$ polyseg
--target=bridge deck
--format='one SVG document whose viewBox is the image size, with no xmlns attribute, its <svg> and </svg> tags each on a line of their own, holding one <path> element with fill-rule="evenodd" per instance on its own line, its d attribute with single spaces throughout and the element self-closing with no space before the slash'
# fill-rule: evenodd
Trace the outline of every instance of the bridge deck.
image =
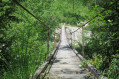
<svg viewBox="0 0 119 79">
<path fill-rule="evenodd" d="M 79 60 L 79 59 L 73 51 L 68 44 L 65 33 L 65 26 L 63 26 L 62 29 L 61 42 L 59 46 L 58 53 L 57 51 L 56 59 L 55 59 L 51 68 L 49 72 L 50 73 L 51 73 L 50 79 L 85 79 L 85 77 L 88 73 L 89 75 L 89 72 L 82 68 L 80 64 L 81 60 Z"/>
</svg>

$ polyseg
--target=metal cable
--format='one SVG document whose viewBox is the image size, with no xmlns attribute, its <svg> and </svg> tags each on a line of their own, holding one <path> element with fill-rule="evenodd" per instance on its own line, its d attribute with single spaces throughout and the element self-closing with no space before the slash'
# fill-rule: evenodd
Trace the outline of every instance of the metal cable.
<svg viewBox="0 0 119 79">
<path fill-rule="evenodd" d="M 37 17 L 27 9 L 18 2 L 15 0 L 13 0 L 16 4 L 22 8 L 31 15 L 36 19 L 43 25 L 46 27 L 49 27 Z"/>
<path fill-rule="evenodd" d="M 94 19 L 100 15 L 98 14 L 100 14 L 106 11 L 107 10 L 113 5 L 119 1 L 119 0 L 116 0 L 114 3 L 109 6 L 108 7 L 108 8 L 102 11 L 91 19 L 86 22 L 86 23 L 81 26 L 83 27 L 84 26 L 90 22 Z M 81 27 L 72 32 L 70 33 L 73 33 L 80 29 Z"/>
</svg>

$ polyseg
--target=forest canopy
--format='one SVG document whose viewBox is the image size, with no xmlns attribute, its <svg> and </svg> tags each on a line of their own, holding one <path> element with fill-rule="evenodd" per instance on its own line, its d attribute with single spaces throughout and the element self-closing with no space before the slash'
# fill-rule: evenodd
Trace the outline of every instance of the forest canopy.
<svg viewBox="0 0 119 79">
<path fill-rule="evenodd" d="M 33 74 L 38 67 L 47 59 L 47 54 L 51 53 L 53 50 L 54 43 L 53 42 L 53 34 L 56 28 L 60 28 L 59 24 L 64 23 L 77 26 L 78 27 L 82 27 L 76 24 L 81 22 L 85 22 L 89 20 L 98 14 L 99 16 L 91 21 L 85 29 L 91 31 L 92 33 L 90 40 L 85 46 L 85 54 L 88 61 L 89 59 L 91 63 L 99 69 L 110 79 L 118 79 L 119 77 L 119 1 L 110 7 L 108 6 L 112 4 L 117 0 L 17 0 L 18 2 L 44 23 L 45 23 L 45 26 L 35 18 L 27 12 L 21 7 L 15 3 L 15 0 L 4 0 L 0 1 L 0 78 L 4 79 L 8 79 L 8 75 L 10 79 L 28 79 L 30 74 Z M 46 39 L 48 39 L 47 34 L 48 34 L 48 30 L 47 25 L 50 29 L 49 34 L 50 48 L 49 52 L 46 51 L 48 51 L 47 47 L 47 43 L 48 43 Z M 99 13 L 104 10 L 106 9 L 103 13 Z M 57 43 L 59 38 L 58 34 L 57 39 Z M 77 48 L 80 49 L 82 48 Z"/>
</svg>

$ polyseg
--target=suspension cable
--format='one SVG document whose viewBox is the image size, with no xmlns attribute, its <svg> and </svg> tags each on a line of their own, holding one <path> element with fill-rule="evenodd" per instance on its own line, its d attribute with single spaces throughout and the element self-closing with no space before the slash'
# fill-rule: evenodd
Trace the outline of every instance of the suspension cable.
<svg viewBox="0 0 119 79">
<path fill-rule="evenodd" d="M 108 8 L 102 11 L 91 19 L 87 21 L 87 22 L 82 25 L 82 27 L 89 23 L 90 22 L 94 19 L 100 15 L 98 14 L 100 14 L 106 11 L 107 10 L 113 5 L 119 1 L 119 0 L 117 0 L 109 6 L 108 7 Z M 81 27 L 72 32 L 70 33 L 73 33 L 79 30 Z"/>
<path fill-rule="evenodd" d="M 49 27 L 37 17 L 27 9 L 18 2 L 15 0 L 13 0 L 16 4 L 22 8 L 31 15 L 36 19 L 43 25 L 46 27 Z"/>
</svg>

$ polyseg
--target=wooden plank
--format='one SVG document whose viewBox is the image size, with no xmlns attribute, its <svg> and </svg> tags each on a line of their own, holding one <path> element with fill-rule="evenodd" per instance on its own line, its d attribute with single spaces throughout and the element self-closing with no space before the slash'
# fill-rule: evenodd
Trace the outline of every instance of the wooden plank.
<svg viewBox="0 0 119 79">
<path fill-rule="evenodd" d="M 108 79 L 108 78 L 104 76 L 92 65 L 88 62 L 87 63 L 88 67 L 87 65 L 88 70 L 97 78 L 100 79 Z M 84 59 L 83 56 L 80 55 L 76 50 L 71 47 L 74 52 L 78 57 L 81 61 L 86 61 L 85 57 Z"/>
<path fill-rule="evenodd" d="M 58 42 L 56 47 L 50 55 L 46 61 L 46 62 L 41 65 L 36 71 L 32 77 L 30 75 L 29 79 L 37 79 L 38 77 L 41 78 L 39 77 L 43 72 L 44 74 L 44 72 L 47 68 L 49 64 L 53 58 L 58 49 L 59 45 L 61 41 L 60 39 L 59 42 Z M 60 37 L 61 37 L 61 36 L 60 35 Z"/>
<path fill-rule="evenodd" d="M 37 78 L 43 71 L 46 67 L 48 63 L 46 62 L 42 64 L 36 71 L 32 78 L 33 79 L 37 79 Z"/>
</svg>

